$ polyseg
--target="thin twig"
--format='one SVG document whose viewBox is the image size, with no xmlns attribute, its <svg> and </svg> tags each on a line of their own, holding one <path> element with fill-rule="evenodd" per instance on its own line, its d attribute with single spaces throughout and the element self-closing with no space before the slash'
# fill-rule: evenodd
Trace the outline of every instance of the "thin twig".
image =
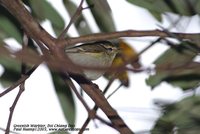
<svg viewBox="0 0 200 134">
<path fill-rule="evenodd" d="M 97 119 L 102 122 L 108 126 L 112 127 L 112 128 L 116 129 L 113 125 L 105 120 L 98 116 L 96 116 L 96 120 Z"/>
<path fill-rule="evenodd" d="M 82 10 L 86 9 L 82 7 L 84 0 L 81 0 L 81 1 L 77 9 L 76 10 L 76 11 L 70 20 L 69 24 L 67 26 L 59 36 L 58 39 L 62 39 L 66 36 L 65 35 L 68 31 L 71 26 L 79 16 L 81 14 Z"/>
<path fill-rule="evenodd" d="M 19 99 L 21 95 L 25 89 L 24 86 L 24 81 L 20 86 L 20 88 L 18 93 L 11 107 L 10 108 L 10 112 L 9 119 L 8 120 L 6 129 L 5 134 L 9 134 L 10 130 L 10 127 L 11 123 L 14 110 Z"/>
<path fill-rule="evenodd" d="M 84 106 L 88 112 L 89 116 L 89 119 L 93 119 L 96 118 L 103 122 L 104 123 L 112 127 L 115 127 L 113 125 L 105 121 L 96 115 L 94 114 L 96 114 L 96 110 L 90 110 L 88 105 L 87 104 L 83 99 L 79 93 L 78 92 L 72 81 L 71 82 L 70 78 L 65 75 L 66 76 L 61 75 L 62 77 L 65 81 L 72 89 L 75 93 Z M 80 133 L 83 131 L 81 130 L 78 132 Z M 99 108 L 97 107 L 93 109 Z M 82 128 L 84 128 L 83 126 Z"/>
<path fill-rule="evenodd" d="M 78 82 L 82 89 L 88 94 L 98 107 L 100 107 L 102 110 L 110 120 L 115 128 L 121 133 L 128 133 L 132 134 L 133 133 L 118 114 L 112 107 L 108 102 L 102 93 L 101 90 L 90 81 L 89 83 L 88 80 L 83 78 L 79 79 L 78 77 L 71 77 L 77 82 Z"/>
<path fill-rule="evenodd" d="M 28 78 L 30 77 L 30 76 L 36 69 L 39 65 L 37 65 L 33 66 L 28 72 L 25 73 L 27 74 L 24 75 L 16 82 L 4 91 L 1 93 L 0 92 L 0 97 L 4 96 L 6 94 L 14 89 L 22 83 Z"/>
<path fill-rule="evenodd" d="M 114 91 L 107 96 L 107 100 L 108 99 L 115 93 L 120 89 L 123 84 L 121 83 Z"/>
<path fill-rule="evenodd" d="M 108 83 L 106 87 L 104 88 L 103 93 L 105 95 L 112 84 L 114 82 L 115 78 L 111 78 Z"/>
<path fill-rule="evenodd" d="M 96 114 L 96 110 L 90 110 L 89 106 L 87 104 L 83 99 L 79 93 L 78 92 L 76 88 L 70 78 L 66 75 L 63 76 L 62 74 L 61 76 L 67 84 L 68 85 L 69 85 L 77 96 L 84 106 L 88 112 L 89 115 L 88 120 L 89 121 L 91 119 L 97 118 L 98 119 L 102 122 L 109 126 L 114 127 L 114 126 L 101 118 L 98 116 L 94 114 Z M 86 127 L 87 125 L 87 123 L 84 125 L 83 126 L 79 132 L 80 133 L 82 133 Z"/>
<path fill-rule="evenodd" d="M 17 103 L 22 93 L 24 92 L 25 88 L 25 81 L 24 81 L 20 84 L 19 89 L 19 91 L 11 107 L 10 108 L 10 113 L 9 118 L 8 120 L 6 129 L 5 134 L 9 134 L 10 130 L 10 127 L 12 119 L 13 114 Z M 24 55 L 23 54 L 21 61 L 21 75 L 22 77 L 26 74 L 27 66 L 24 62 L 23 59 Z M 28 46 L 28 38 L 26 34 L 24 34 L 23 38 L 22 49 L 26 49 Z"/>
<path fill-rule="evenodd" d="M 21 134 L 13 131 L 10 131 L 10 134 L 12 133 L 13 134 Z M 0 127 L 0 131 L 1 130 L 5 132 L 7 130 L 5 129 Z"/>
<path fill-rule="evenodd" d="M 89 123 L 91 119 L 89 116 L 88 116 L 84 123 L 79 131 L 79 134 L 82 134 L 85 129 Z M 109 82 L 103 91 L 104 96 L 105 94 L 108 90 L 109 88 L 112 84 L 114 80 L 115 79 L 111 79 L 110 81 L 109 79 Z M 96 112 L 98 108 L 98 107 L 95 103 L 95 105 L 92 110 L 92 111 Z"/>
<path fill-rule="evenodd" d="M 90 109 L 86 102 L 85 102 L 81 96 L 78 92 L 75 86 L 67 74 L 60 74 L 61 78 L 63 78 L 63 79 L 66 83 L 69 87 L 70 86 L 73 91 L 81 102 L 87 111 L 88 112 L 90 112 Z"/>
</svg>

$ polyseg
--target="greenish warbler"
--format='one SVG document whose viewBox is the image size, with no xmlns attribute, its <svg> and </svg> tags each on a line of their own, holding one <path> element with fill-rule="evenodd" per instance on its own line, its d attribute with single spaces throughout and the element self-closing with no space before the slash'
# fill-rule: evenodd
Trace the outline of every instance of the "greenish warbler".
<svg viewBox="0 0 200 134">
<path fill-rule="evenodd" d="M 118 48 L 110 42 L 108 41 L 96 41 L 98 42 L 87 43 L 76 46 L 70 47 L 66 47 L 65 52 L 70 59 L 71 59 L 73 63 L 81 66 L 99 68 L 107 68 L 111 66 L 113 61 L 113 60 L 118 52 Z M 96 80 L 106 72 L 106 70 L 99 70 L 83 69 L 83 73 L 86 77 L 87 78 L 91 80 Z"/>
</svg>

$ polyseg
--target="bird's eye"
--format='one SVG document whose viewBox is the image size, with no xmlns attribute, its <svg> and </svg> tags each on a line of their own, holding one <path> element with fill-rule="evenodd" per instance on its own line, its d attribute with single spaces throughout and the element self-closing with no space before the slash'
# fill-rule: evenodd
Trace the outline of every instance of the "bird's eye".
<svg viewBox="0 0 200 134">
<path fill-rule="evenodd" d="M 112 51 L 114 49 L 110 48 L 107 48 L 108 51 Z"/>
</svg>

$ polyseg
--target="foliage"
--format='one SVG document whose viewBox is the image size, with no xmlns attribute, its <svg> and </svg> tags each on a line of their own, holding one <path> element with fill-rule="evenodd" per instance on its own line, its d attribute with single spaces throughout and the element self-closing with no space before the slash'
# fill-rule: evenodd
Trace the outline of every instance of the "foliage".
<svg viewBox="0 0 200 134">
<path fill-rule="evenodd" d="M 133 4 L 144 8 L 148 10 L 157 20 L 161 21 L 162 19 L 162 14 L 166 14 L 164 13 L 169 12 L 177 14 L 186 16 L 190 16 L 198 14 L 200 14 L 200 8 L 199 10 L 200 5 L 200 1 L 198 0 L 183 0 L 179 1 L 175 0 L 126 0 L 129 2 L 133 3 Z"/>
<path fill-rule="evenodd" d="M 51 73 L 55 87 L 57 95 L 58 95 L 61 105 L 63 109 L 64 114 L 66 118 L 67 119 L 69 124 L 74 124 L 75 122 L 75 105 L 71 90 L 69 88 L 62 79 L 59 74 L 55 73 L 56 72 L 51 72 Z"/>
<path fill-rule="evenodd" d="M 165 51 L 154 63 L 156 66 L 156 73 L 152 75 L 146 80 L 147 84 L 151 86 L 153 88 L 158 85 L 163 81 L 165 81 L 173 85 L 181 88 L 185 90 L 187 90 L 195 87 L 199 84 L 200 78 L 200 64 L 192 60 L 197 56 L 199 51 L 199 47 L 194 44 L 190 42 L 184 41 L 179 44 L 173 45 L 175 46 Z"/>
<path fill-rule="evenodd" d="M 199 127 L 200 125 L 200 102 L 200 96 L 190 96 L 192 97 L 188 97 L 174 104 L 167 105 L 163 107 L 163 114 L 156 123 L 154 129 L 152 130 L 152 134 L 158 134 L 162 133 L 169 134 L 177 133 L 186 134 L 195 134 L 199 133 L 200 129 Z"/>
<path fill-rule="evenodd" d="M 20 35 L 23 35 L 19 32 L 22 32 L 19 27 L 20 27 L 18 22 L 16 20 L 5 8 L 0 5 L 0 21 L 1 19 L 0 28 L 0 40 L 2 40 L 6 38 L 12 37 L 16 39 L 17 41 L 21 43 L 22 41 L 22 36 Z"/>
</svg>

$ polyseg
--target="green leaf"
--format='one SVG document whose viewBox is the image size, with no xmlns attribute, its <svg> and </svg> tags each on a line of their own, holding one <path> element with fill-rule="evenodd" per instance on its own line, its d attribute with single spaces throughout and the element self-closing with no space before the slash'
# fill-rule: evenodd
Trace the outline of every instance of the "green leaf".
<svg viewBox="0 0 200 134">
<path fill-rule="evenodd" d="M 86 1 L 88 5 L 93 5 L 95 6 L 90 8 L 90 9 L 97 24 L 102 32 L 111 32 L 115 31 L 115 25 L 113 19 L 112 20 L 111 10 L 107 1 L 108 0 L 86 0 Z"/>
<path fill-rule="evenodd" d="M 14 83 L 15 82 L 19 79 L 20 79 L 20 75 L 21 76 L 19 71 L 9 69 L 9 68 L 4 67 L 4 72 L 0 78 L 0 80 L 1 84 L 5 87 L 7 87 Z"/>
<path fill-rule="evenodd" d="M 20 67 L 21 67 L 20 63 L 13 59 L 2 56 L 0 56 L 0 65 L 2 65 L 4 69 L 4 71 L 0 78 L 0 80 L 1 84 L 5 87 L 9 86 L 13 83 L 17 81 L 21 76 L 20 71 L 21 70 Z"/>
<path fill-rule="evenodd" d="M 200 8 L 199 10 L 200 5 L 200 1 L 198 0 L 184 0 L 178 1 L 180 0 L 126 0 L 129 2 L 133 4 L 147 9 L 157 20 L 161 21 L 161 15 L 167 12 L 170 12 L 175 13 L 180 15 L 191 16 L 196 14 L 200 14 Z"/>
<path fill-rule="evenodd" d="M 0 38 L 3 39 L 10 37 L 16 38 L 15 39 L 19 42 L 21 42 L 21 38 L 22 39 L 20 34 L 18 30 L 12 22 L 9 22 L 11 21 L 7 18 L 3 16 L 0 16 Z"/>
<path fill-rule="evenodd" d="M 157 20 L 161 22 L 162 21 L 162 17 L 160 13 L 156 11 L 152 10 L 149 10 L 149 11 Z"/>
<path fill-rule="evenodd" d="M 83 15 L 84 14 L 80 14 L 77 19 L 74 23 L 77 30 L 79 34 L 80 35 L 84 35 L 93 33 L 92 32 L 92 31 L 88 23 Z M 76 11 L 76 10 L 78 7 L 70 0 L 63 0 L 64 5 L 71 17 L 73 16 Z"/>
<path fill-rule="evenodd" d="M 56 91 L 58 97 L 62 108 L 64 113 L 65 117 L 67 120 L 69 124 L 74 124 L 75 122 L 75 104 L 72 94 L 71 89 L 69 88 L 58 74 L 54 72 L 51 72 L 51 73 L 53 80 Z"/>
<path fill-rule="evenodd" d="M 195 134 L 199 133 L 200 129 L 199 127 L 200 125 L 200 97 L 198 96 L 192 96 L 187 98 L 186 98 L 177 103 L 168 105 L 163 108 L 164 112 L 163 114 L 156 123 L 152 131 L 152 134 L 158 134 L 163 133 L 168 134 L 172 134 L 176 131 L 181 134 Z M 177 128 L 176 130 L 174 129 Z"/>
<path fill-rule="evenodd" d="M 51 23 L 54 30 L 57 35 L 61 33 L 61 32 L 64 28 L 64 21 L 58 12 L 54 9 L 50 3 L 45 0 L 27 0 L 29 1 L 25 3 L 29 3 L 32 10 L 33 17 L 34 15 L 38 20 L 43 21 L 46 19 L 48 19 Z"/>
<path fill-rule="evenodd" d="M 0 54 L 0 64 L 4 69 L 4 71 L 0 78 L 0 80 L 1 84 L 5 87 L 9 86 L 16 81 L 21 77 L 20 70 L 21 72 L 21 67 L 20 62 L 19 62 L 14 59 L 10 57 L 10 52 L 6 47 L 5 45 L 4 47 L 4 43 L 0 41 L 0 48 L 2 52 Z"/>
<path fill-rule="evenodd" d="M 166 1 L 164 2 L 168 4 L 171 9 L 172 9 L 173 6 L 174 8 L 174 13 L 180 14 L 181 15 L 190 16 L 198 14 L 200 14 L 198 5 L 200 4 L 199 0 L 183 0 L 181 1 L 171 0 L 167 3 L 167 2 L 168 1 L 164 0 Z"/>
<path fill-rule="evenodd" d="M 0 79 L 1 84 L 5 87 L 9 86 L 14 83 L 21 78 L 21 63 L 20 59 L 16 59 L 16 58 L 17 57 L 13 56 L 13 52 L 8 48 L 4 42 L 0 40 L 0 52 L 1 50 L 0 57 L 0 65 L 3 67 L 4 71 L 1 76 Z M 33 54 L 35 56 L 36 53 L 32 50 L 35 50 L 36 52 L 36 47 L 34 45 L 32 40 L 30 38 L 29 41 L 28 48 L 26 50 L 29 54 Z M 29 64 L 29 62 L 27 62 L 26 65 L 27 70 L 32 67 L 32 64 Z"/>
<path fill-rule="evenodd" d="M 0 7 L 0 39 L 3 39 L 11 37 L 15 38 L 20 44 L 22 41 L 22 37 L 20 32 L 22 32 L 18 29 L 20 29 L 20 26 L 19 25 L 13 16 L 11 15 L 10 14 L 6 9 L 1 6 Z"/>
<path fill-rule="evenodd" d="M 150 76 L 145 82 L 153 88 L 160 84 L 163 80 L 174 86 L 180 87 L 181 88 L 185 90 L 189 89 L 194 88 L 196 87 L 200 80 L 200 63 L 193 62 L 194 57 L 198 55 L 198 49 L 196 52 L 195 48 L 194 44 L 183 42 L 177 46 L 181 48 L 179 50 L 172 48 L 169 49 L 160 56 L 154 63 L 156 66 L 156 72 L 155 74 Z M 187 47 L 187 48 L 184 47 L 188 46 Z"/>
<path fill-rule="evenodd" d="M 129 2 L 133 4 L 147 9 L 157 20 L 161 21 L 161 15 L 162 13 L 171 11 L 171 10 L 166 3 L 162 0 L 126 0 Z"/>
</svg>

